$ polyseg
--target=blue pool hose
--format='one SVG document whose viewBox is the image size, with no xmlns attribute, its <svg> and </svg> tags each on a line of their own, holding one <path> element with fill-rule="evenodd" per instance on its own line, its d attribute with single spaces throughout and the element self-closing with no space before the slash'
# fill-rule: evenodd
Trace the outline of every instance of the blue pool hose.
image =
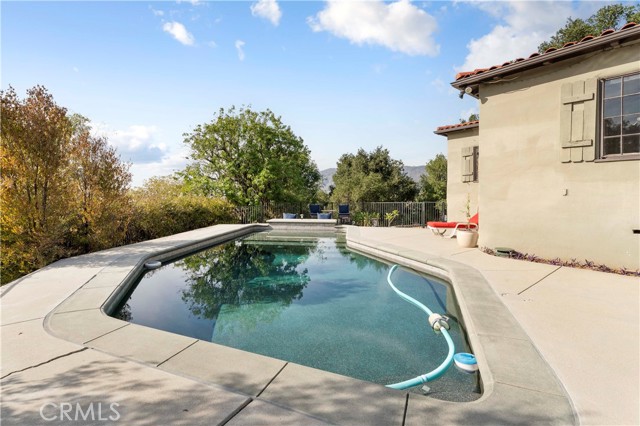
<svg viewBox="0 0 640 426">
<path fill-rule="evenodd" d="M 441 331 L 448 345 L 448 354 L 445 360 L 435 369 L 423 375 L 402 382 L 386 385 L 391 388 L 401 390 L 420 385 L 438 378 L 443 375 L 452 364 L 453 362 L 455 349 L 454 344 L 448 331 L 443 326 L 440 331 Z M 432 311 L 420 302 L 407 295 L 396 288 L 391 280 L 391 276 L 398 266 L 397 264 L 391 267 L 387 276 L 387 281 L 390 286 L 401 298 L 426 312 L 428 316 L 434 315 Z"/>
</svg>

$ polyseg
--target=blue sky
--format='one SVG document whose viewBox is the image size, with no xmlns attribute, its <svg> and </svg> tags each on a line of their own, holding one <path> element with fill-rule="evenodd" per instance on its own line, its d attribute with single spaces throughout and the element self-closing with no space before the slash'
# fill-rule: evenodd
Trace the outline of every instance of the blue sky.
<svg viewBox="0 0 640 426">
<path fill-rule="evenodd" d="M 249 105 L 255 110 L 271 109 L 303 139 L 320 169 L 334 167 L 341 154 L 383 145 L 396 158 L 411 166 L 423 165 L 439 153 L 446 153 L 446 138 L 432 134 L 437 126 L 454 123 L 479 109 L 475 100 L 466 96 L 461 100 L 449 85 L 458 71 L 485 67 L 532 53 L 570 17 L 589 17 L 603 2 L 445 1 L 425 2 L 393 1 L 255 1 L 107 2 L 19 2 L 1 1 L 1 87 L 13 86 L 22 98 L 31 86 L 43 84 L 59 104 L 90 119 L 97 134 L 106 135 L 125 161 L 131 161 L 135 187 L 149 177 L 169 174 L 186 166 L 188 153 L 181 136 L 199 124 L 210 121 L 221 107 Z"/>
</svg>

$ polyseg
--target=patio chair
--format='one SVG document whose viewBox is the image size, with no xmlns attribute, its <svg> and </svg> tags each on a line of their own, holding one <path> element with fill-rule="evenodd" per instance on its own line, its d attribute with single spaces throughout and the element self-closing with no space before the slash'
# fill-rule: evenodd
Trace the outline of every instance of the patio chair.
<svg viewBox="0 0 640 426">
<path fill-rule="evenodd" d="M 340 223 L 349 223 L 350 221 L 350 215 L 349 204 L 341 204 L 339 205 L 338 216 L 340 220 Z"/>
<path fill-rule="evenodd" d="M 477 213 L 472 217 L 470 218 L 469 222 L 427 222 L 427 228 L 431 230 L 435 234 L 444 237 L 447 230 L 452 230 L 452 233 L 446 238 L 452 238 L 456 236 L 457 230 L 462 229 L 466 230 L 469 229 L 478 229 L 479 223 L 479 213 Z"/>
<path fill-rule="evenodd" d="M 313 219 L 317 219 L 318 217 L 318 213 L 322 212 L 321 211 L 321 206 L 318 204 L 311 204 L 309 205 L 310 217 Z"/>
</svg>

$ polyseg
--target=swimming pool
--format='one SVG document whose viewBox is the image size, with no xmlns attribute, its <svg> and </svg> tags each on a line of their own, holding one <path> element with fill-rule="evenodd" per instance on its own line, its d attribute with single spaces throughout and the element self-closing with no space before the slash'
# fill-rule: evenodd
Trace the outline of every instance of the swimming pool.
<svg viewBox="0 0 640 426">
<path fill-rule="evenodd" d="M 446 356 L 448 348 L 443 338 L 432 331 L 423 312 L 402 300 L 389 288 L 386 279 L 390 265 L 347 249 L 341 234 L 290 235 L 271 231 L 256 234 L 190 255 L 143 274 L 114 316 L 130 322 L 160 329 L 380 384 L 394 383 L 426 373 L 439 365 Z M 458 316 L 454 294 L 445 282 L 404 269 L 394 272 L 394 282 L 399 289 L 425 304 L 435 312 L 449 315 L 452 319 L 450 332 L 458 352 L 470 351 L 457 320 Z M 467 401 L 479 398 L 478 376 L 461 372 L 452 367 L 439 380 L 428 383 L 431 397 L 448 400 Z"/>
</svg>

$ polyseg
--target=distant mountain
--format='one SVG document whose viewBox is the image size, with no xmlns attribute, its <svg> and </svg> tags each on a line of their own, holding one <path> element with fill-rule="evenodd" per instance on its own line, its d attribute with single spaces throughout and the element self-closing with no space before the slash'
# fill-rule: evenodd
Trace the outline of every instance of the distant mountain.
<svg viewBox="0 0 640 426">
<path fill-rule="evenodd" d="M 336 172 L 336 168 L 329 168 L 320 171 L 323 181 L 321 188 L 325 192 L 329 190 L 329 186 L 333 184 L 333 176 Z M 425 171 L 425 166 L 404 166 L 404 170 L 407 175 L 416 182 L 419 183 L 420 177 Z"/>
<path fill-rule="evenodd" d="M 322 177 L 322 183 L 321 187 L 323 191 L 328 192 L 329 190 L 329 186 L 334 184 L 333 183 L 333 176 L 335 173 L 337 169 L 335 168 L 330 168 L 320 171 L 320 173 Z"/>
<path fill-rule="evenodd" d="M 404 169 L 405 173 L 417 183 L 419 183 L 421 175 L 425 174 L 425 166 L 423 165 L 421 166 L 404 166 Z"/>
</svg>

